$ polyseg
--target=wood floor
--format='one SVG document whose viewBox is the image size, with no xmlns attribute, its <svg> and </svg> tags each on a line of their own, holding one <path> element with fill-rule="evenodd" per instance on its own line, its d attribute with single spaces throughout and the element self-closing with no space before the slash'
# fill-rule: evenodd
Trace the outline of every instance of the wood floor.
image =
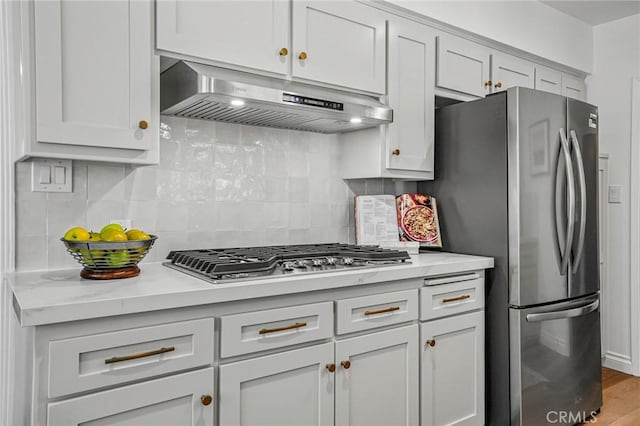
<svg viewBox="0 0 640 426">
<path fill-rule="evenodd" d="M 636 377 L 605 368 L 603 368 L 603 406 L 595 422 L 586 424 L 593 424 L 597 426 L 611 425 L 612 426 L 636 426 L 640 425 L 640 377 Z"/>
</svg>

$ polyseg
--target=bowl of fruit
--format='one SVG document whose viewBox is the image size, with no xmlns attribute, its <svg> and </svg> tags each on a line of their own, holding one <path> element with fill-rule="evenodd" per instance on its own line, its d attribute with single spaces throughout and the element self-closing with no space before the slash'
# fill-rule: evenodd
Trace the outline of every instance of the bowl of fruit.
<svg viewBox="0 0 640 426">
<path fill-rule="evenodd" d="M 87 279 L 112 279 L 133 277 L 139 275 L 140 270 L 137 265 L 146 255 L 153 245 L 157 237 L 138 229 L 125 230 L 120 224 L 108 224 L 98 232 L 89 231 L 81 227 L 75 227 L 68 230 L 61 240 L 65 245 L 68 252 L 84 267 L 80 275 Z"/>
</svg>

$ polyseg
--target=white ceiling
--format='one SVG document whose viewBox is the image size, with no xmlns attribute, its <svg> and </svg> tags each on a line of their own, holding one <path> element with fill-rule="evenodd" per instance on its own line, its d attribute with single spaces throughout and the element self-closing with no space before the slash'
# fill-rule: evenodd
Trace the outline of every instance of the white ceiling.
<svg viewBox="0 0 640 426">
<path fill-rule="evenodd" d="M 587 0 L 557 1 L 541 0 L 541 2 L 560 11 L 576 18 L 593 26 L 640 13 L 640 0 L 636 1 L 595 1 Z"/>
</svg>

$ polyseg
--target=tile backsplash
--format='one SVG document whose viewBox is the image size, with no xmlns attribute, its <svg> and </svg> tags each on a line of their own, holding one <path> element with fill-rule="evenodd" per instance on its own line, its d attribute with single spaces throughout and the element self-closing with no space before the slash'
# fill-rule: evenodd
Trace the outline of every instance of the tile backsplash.
<svg viewBox="0 0 640 426">
<path fill-rule="evenodd" d="M 158 240 L 145 261 L 162 261 L 170 250 L 176 249 L 329 242 L 354 242 L 353 199 L 354 195 L 409 192 L 416 190 L 416 182 L 395 182 L 379 179 L 345 181 L 340 178 L 338 165 L 339 147 L 336 136 L 162 116 L 159 166 L 136 166 L 78 161 L 73 162 L 73 193 L 31 192 L 30 162 L 18 163 L 16 169 L 16 201 L 17 269 L 21 271 L 64 268 L 78 266 L 59 240 L 68 227 L 82 226 L 96 231 L 113 219 L 130 219 L 133 226 L 158 236 Z"/>
</svg>

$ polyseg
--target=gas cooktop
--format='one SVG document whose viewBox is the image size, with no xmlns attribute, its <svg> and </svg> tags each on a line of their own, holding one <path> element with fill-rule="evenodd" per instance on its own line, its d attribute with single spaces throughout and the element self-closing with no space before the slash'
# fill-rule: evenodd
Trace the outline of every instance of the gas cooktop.
<svg viewBox="0 0 640 426">
<path fill-rule="evenodd" d="M 164 265 L 206 280 L 215 284 L 245 280 L 280 277 L 290 275 L 316 273 L 328 273 L 342 270 L 371 268 L 395 264 L 409 263 L 410 257 L 407 252 L 380 248 L 372 246 L 361 246 L 333 243 L 325 244 L 288 245 L 257 247 L 187 250 L 171 251 Z"/>
</svg>

